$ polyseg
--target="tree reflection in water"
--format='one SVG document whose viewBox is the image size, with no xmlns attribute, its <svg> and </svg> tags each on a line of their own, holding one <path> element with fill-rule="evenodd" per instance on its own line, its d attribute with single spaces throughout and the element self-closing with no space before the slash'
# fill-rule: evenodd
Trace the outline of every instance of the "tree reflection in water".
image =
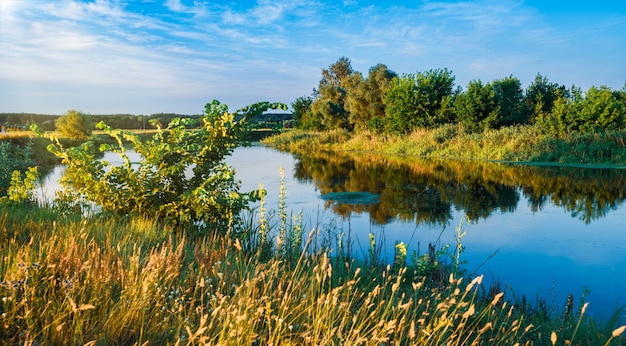
<svg viewBox="0 0 626 346">
<path fill-rule="evenodd" d="M 411 157 L 387 156 L 365 153 L 351 154 L 320 153 L 313 155 L 296 157 L 295 178 L 301 181 L 313 182 L 322 194 L 341 192 L 368 192 L 380 195 L 380 202 L 373 204 L 349 204 L 326 201 L 326 206 L 340 216 L 347 217 L 352 213 L 368 212 L 373 223 L 384 224 L 397 220 L 435 225 L 450 223 L 453 210 L 463 211 L 471 220 L 486 219 L 495 212 L 515 212 L 521 196 L 527 199 L 532 211 L 539 211 L 550 201 L 586 223 L 604 217 L 609 211 L 614 210 L 624 201 L 626 188 L 626 170 L 578 168 L 561 166 L 553 167 L 461 160 L 426 159 Z"/>
</svg>

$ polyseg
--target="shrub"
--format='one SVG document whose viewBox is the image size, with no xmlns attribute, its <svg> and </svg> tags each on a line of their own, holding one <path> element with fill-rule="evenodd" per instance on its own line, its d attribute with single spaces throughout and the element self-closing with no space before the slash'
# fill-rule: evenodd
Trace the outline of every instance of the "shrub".
<svg viewBox="0 0 626 346">
<path fill-rule="evenodd" d="M 16 171 L 23 172 L 27 170 L 29 166 L 35 165 L 31 158 L 32 152 L 30 143 L 22 146 L 21 146 L 6 140 L 4 140 L 0 142 L 0 196 L 6 195 L 9 186 L 11 181 L 13 172 Z"/>
<path fill-rule="evenodd" d="M 93 142 L 88 142 L 76 147 L 64 148 L 55 137 L 48 149 L 61 159 L 68 169 L 61 183 L 66 187 L 65 192 L 76 196 L 72 199 L 78 203 L 82 201 L 93 203 L 103 211 L 119 215 L 139 214 L 175 225 L 196 225 L 199 229 L 215 231 L 228 229 L 238 221 L 240 211 L 247 208 L 248 202 L 255 200 L 263 191 L 239 192 L 239 182 L 235 180 L 233 169 L 226 165 L 224 158 L 242 143 L 243 136 L 249 131 L 248 120 L 268 109 L 286 109 L 285 104 L 264 102 L 257 103 L 232 113 L 228 113 L 228 107 L 215 100 L 205 106 L 206 114 L 200 118 L 201 128 L 191 130 L 187 128 L 194 119 L 173 119 L 166 129 L 159 128 L 152 138 L 144 142 L 133 132 L 112 129 L 101 121 L 97 126 L 117 141 L 117 145 L 103 144 L 95 150 Z M 117 166 L 95 159 L 95 151 L 114 151 L 124 160 L 124 164 Z M 133 164 L 126 153 L 125 140 L 141 158 L 139 164 Z"/>
</svg>

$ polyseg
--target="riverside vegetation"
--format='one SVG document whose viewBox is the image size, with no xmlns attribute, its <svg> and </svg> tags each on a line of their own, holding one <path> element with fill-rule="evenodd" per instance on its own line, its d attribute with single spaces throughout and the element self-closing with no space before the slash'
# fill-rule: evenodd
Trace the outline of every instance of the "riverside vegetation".
<svg viewBox="0 0 626 346">
<path fill-rule="evenodd" d="M 465 89 L 454 85 L 455 77 L 448 69 L 433 69 L 412 74 L 397 75 L 383 64 L 373 66 L 366 77 L 353 69 L 349 58 L 343 57 L 322 71 L 322 78 L 311 96 L 300 97 L 292 103 L 296 128 L 303 130 L 272 140 L 275 144 L 289 150 L 323 149 L 363 151 L 436 157 L 535 162 L 547 162 L 557 164 L 597 164 L 626 165 L 626 85 L 620 90 L 592 86 L 585 92 L 576 86 L 568 87 L 551 82 L 539 73 L 524 91 L 518 78 L 511 76 L 485 83 L 480 80 L 472 80 Z"/>
<path fill-rule="evenodd" d="M 7 195 L 0 200 L 0 277 L 0 338 L 8 344 L 220 344 L 389 345 L 552 344 L 610 345 L 625 344 L 622 334 L 626 327 L 618 325 L 618 315 L 601 326 L 585 315 L 586 302 L 569 302 L 562 312 L 549 315 L 543 306 L 507 299 L 496 289 L 481 286 L 481 277 L 463 278 L 462 229 L 457 227 L 457 243 L 450 247 L 430 248 L 428 253 L 409 256 L 406 246 L 398 244 L 394 263 L 382 264 L 376 253 L 377 244 L 372 240 L 368 259 L 363 263 L 353 261 L 343 247 L 341 237 L 323 236 L 328 232 L 317 225 L 306 226 L 288 212 L 282 196 L 276 213 L 266 210 L 262 186 L 256 191 L 242 193 L 231 169 L 224 164 L 224 158 L 240 141 L 247 129 L 246 120 L 269 108 L 284 108 L 284 104 L 258 103 L 230 114 L 227 107 L 216 101 L 208 104 L 199 129 L 188 131 L 186 120 L 175 120 L 143 142 L 134 133 L 98 125 L 117 142 L 97 147 L 91 141 L 69 148 L 53 138 L 49 149 L 69 167 L 62 192 L 53 203 L 42 205 L 32 199 L 37 177 L 35 168 L 25 174 L 13 173 Z M 116 150 L 127 162 L 118 168 L 95 160 L 95 151 Z M 125 154 L 125 145 L 130 145 L 142 157 L 138 165 L 131 164 Z M 250 210 L 252 200 L 259 203 L 257 210 Z"/>
</svg>

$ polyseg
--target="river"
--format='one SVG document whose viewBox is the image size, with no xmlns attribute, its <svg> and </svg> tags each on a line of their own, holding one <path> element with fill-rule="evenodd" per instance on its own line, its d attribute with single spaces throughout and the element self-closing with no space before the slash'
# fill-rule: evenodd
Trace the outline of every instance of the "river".
<svg viewBox="0 0 626 346">
<path fill-rule="evenodd" d="M 408 246 L 409 256 L 413 251 L 426 252 L 429 243 L 456 245 L 456 228 L 460 226 L 465 235 L 461 240 L 464 250 L 460 256 L 468 275 L 485 275 L 485 290 L 491 282 L 498 282 L 509 297 L 525 295 L 530 303 L 541 297 L 560 314 L 569 293 L 573 294 L 576 303 L 587 290 L 585 301 L 589 302 L 588 313 L 603 320 L 620 305 L 626 303 L 626 212 L 626 170 L 539 167 L 470 161 L 423 160 L 365 154 L 356 154 L 349 157 L 325 154 L 295 156 L 258 145 L 250 147 L 236 149 L 227 161 L 235 170 L 244 191 L 255 189 L 262 183 L 267 192 L 266 204 L 268 209 L 278 210 L 281 181 L 280 168 L 284 170 L 285 201 L 290 212 L 296 214 L 302 211 L 305 230 L 319 226 L 350 238 L 353 257 L 364 257 L 368 250 L 370 232 L 374 235 L 383 258 L 390 261 L 393 257 L 395 244 L 401 241 Z M 46 179 L 40 191 L 50 197 L 58 188 L 57 181 L 64 172 L 60 165 Z M 106 153 L 104 159 L 114 163 L 117 159 L 114 153 Z"/>
</svg>

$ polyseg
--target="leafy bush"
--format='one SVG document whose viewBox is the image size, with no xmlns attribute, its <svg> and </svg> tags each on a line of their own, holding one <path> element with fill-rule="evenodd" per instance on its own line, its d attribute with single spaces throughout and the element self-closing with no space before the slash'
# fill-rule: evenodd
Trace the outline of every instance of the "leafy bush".
<svg viewBox="0 0 626 346">
<path fill-rule="evenodd" d="M 27 170 L 29 166 L 35 165 L 31 158 L 32 152 L 30 142 L 22 146 L 18 145 L 6 140 L 0 141 L 0 196 L 6 195 L 11 181 L 13 172 L 16 171 L 23 172 Z"/>
<path fill-rule="evenodd" d="M 117 145 L 103 144 L 95 151 L 93 142 L 87 142 L 77 147 L 64 148 L 55 137 L 48 149 L 61 159 L 68 169 L 61 182 L 66 187 L 65 195 L 74 194 L 73 200 L 93 203 L 103 211 L 121 215 L 138 214 L 176 225 L 196 225 L 200 229 L 212 231 L 228 229 L 238 221 L 240 211 L 247 208 L 249 202 L 256 199 L 263 191 L 239 192 L 239 182 L 235 179 L 234 170 L 226 165 L 224 158 L 242 143 L 243 136 L 249 131 L 248 120 L 268 109 L 286 109 L 286 105 L 278 103 L 260 102 L 232 113 L 228 113 L 228 107 L 215 100 L 205 106 L 206 114 L 200 118 L 200 129 L 187 129 L 193 119 L 176 119 L 170 122 L 166 130 L 159 128 L 150 140 L 142 141 L 132 132 L 112 129 L 101 121 L 97 126 L 117 141 Z M 114 151 L 125 161 L 122 165 L 114 166 L 106 161 L 97 161 L 94 156 L 96 151 Z M 132 163 L 126 153 L 126 141 L 140 157 L 139 163 Z"/>
<path fill-rule="evenodd" d="M 22 179 L 22 173 L 18 170 L 13 171 L 10 186 L 8 190 L 7 196 L 0 197 L 0 205 L 5 204 L 29 204 L 33 202 L 34 198 L 34 191 L 37 185 L 39 175 L 38 177 L 37 167 L 30 167 L 26 173 L 24 179 Z"/>
</svg>

